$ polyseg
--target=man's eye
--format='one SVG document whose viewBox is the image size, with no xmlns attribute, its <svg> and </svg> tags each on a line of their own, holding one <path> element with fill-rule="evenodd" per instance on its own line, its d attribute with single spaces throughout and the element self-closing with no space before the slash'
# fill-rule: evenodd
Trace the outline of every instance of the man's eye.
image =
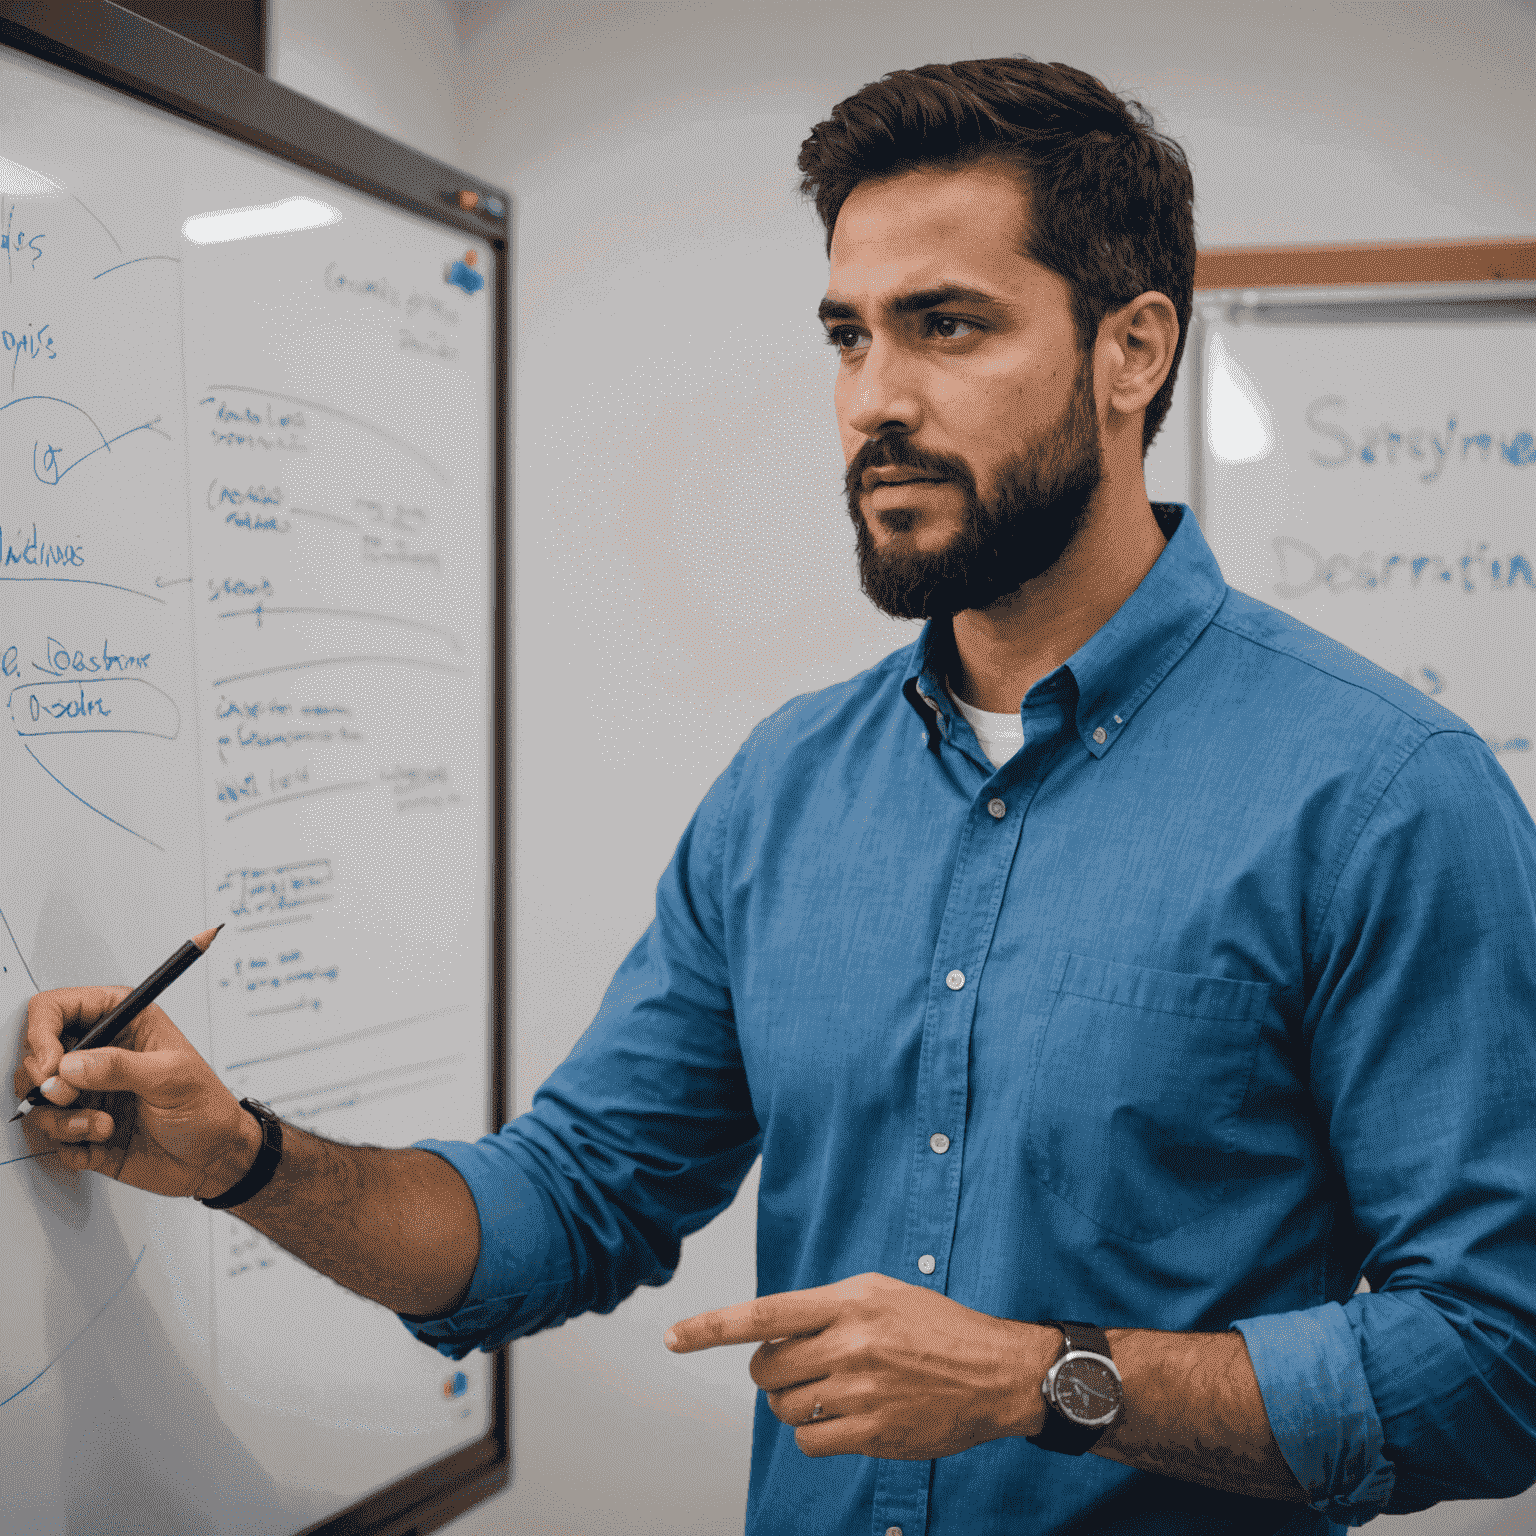
<svg viewBox="0 0 1536 1536">
<path fill-rule="evenodd" d="M 957 318 L 939 315 L 930 317 L 930 325 L 934 333 L 945 339 L 960 339 L 973 332 L 978 328 L 970 323 Z"/>
<path fill-rule="evenodd" d="M 827 332 L 827 341 L 830 346 L 840 351 L 848 351 L 858 346 L 860 333 L 855 327 L 834 327 Z"/>
</svg>

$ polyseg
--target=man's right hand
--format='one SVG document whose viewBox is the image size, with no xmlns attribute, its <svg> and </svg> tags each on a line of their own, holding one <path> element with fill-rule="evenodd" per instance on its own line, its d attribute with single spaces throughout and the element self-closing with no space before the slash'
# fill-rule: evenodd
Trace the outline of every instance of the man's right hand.
<svg viewBox="0 0 1536 1536">
<path fill-rule="evenodd" d="M 24 1132 L 34 1153 L 57 1151 L 64 1166 L 78 1170 L 89 1169 L 160 1195 L 214 1198 L 232 1187 L 249 1170 L 261 1146 L 261 1130 L 163 1010 L 153 1004 L 122 1030 L 115 1045 L 65 1054 L 60 1037 L 67 1030 L 79 1035 L 129 993 L 126 986 L 58 989 L 34 995 L 28 1005 L 27 1054 L 14 1079 L 18 1098 L 45 1082 L 50 1107 L 38 1106 L 25 1117 Z"/>
<path fill-rule="evenodd" d="M 245 1177 L 260 1151 L 261 1128 L 160 1008 L 148 1007 L 108 1047 L 65 1054 L 59 1038 L 67 1030 L 83 1031 L 126 995 L 126 988 L 69 988 L 36 995 L 29 1003 L 26 1059 L 14 1076 L 18 1096 L 47 1081 L 49 1106 L 33 1108 L 23 1125 L 34 1152 L 57 1152 L 66 1168 L 90 1169 L 161 1195 L 213 1198 L 225 1193 Z M 281 1161 L 270 1182 L 233 1212 L 324 1275 L 398 1312 L 424 1317 L 446 1315 L 463 1301 L 477 1266 L 480 1242 L 479 1213 L 469 1187 L 448 1160 L 424 1149 L 350 1146 L 285 1125 Z"/>
</svg>

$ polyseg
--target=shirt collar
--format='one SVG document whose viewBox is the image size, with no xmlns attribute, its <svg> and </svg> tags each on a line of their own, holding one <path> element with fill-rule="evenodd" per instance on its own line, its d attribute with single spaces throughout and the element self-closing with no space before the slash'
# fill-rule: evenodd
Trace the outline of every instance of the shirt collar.
<svg viewBox="0 0 1536 1536">
<path fill-rule="evenodd" d="M 1208 625 L 1225 598 L 1227 588 L 1214 557 L 1187 505 L 1154 503 L 1154 511 L 1165 530 L 1173 526 L 1164 549 L 1144 579 L 1110 619 L 1060 669 L 1034 685 L 1042 689 L 1068 672 L 1077 690 L 1076 727 L 1087 750 L 1097 759 L 1112 747 L 1140 707 Z M 949 618 L 929 619 L 913 648 L 902 690 L 927 729 L 929 747 L 937 754 L 940 732 L 948 736 L 950 707 L 943 680 L 953 661 L 953 635 Z"/>
</svg>

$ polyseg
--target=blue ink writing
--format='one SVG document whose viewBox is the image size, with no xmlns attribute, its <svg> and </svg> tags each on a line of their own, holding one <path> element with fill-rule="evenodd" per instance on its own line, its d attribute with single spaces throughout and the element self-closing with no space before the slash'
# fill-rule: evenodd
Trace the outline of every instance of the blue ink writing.
<svg viewBox="0 0 1536 1536">
<path fill-rule="evenodd" d="M 5 206 L 4 220 L 0 222 L 0 249 L 6 252 L 9 279 L 13 282 L 18 262 L 22 263 L 22 272 L 29 272 L 36 266 L 43 253 L 41 243 L 46 237 L 45 233 L 37 232 L 30 234 L 14 225 L 16 206 L 14 201 Z"/>
<path fill-rule="evenodd" d="M 50 635 L 46 643 L 46 663 L 33 662 L 34 669 L 54 677 L 64 677 L 74 674 L 115 674 L 147 670 L 151 653 L 133 654 L 112 651 L 108 640 L 104 639 L 99 650 L 73 650 Z"/>
<path fill-rule="evenodd" d="M 28 708 L 31 721 L 37 722 L 46 717 L 56 720 L 111 716 L 112 711 L 99 696 L 88 699 L 82 684 L 78 686 L 78 695 L 46 701 L 40 700 L 35 692 L 28 694 Z"/>
<path fill-rule="evenodd" d="M 1381 558 L 1374 552 L 1324 554 L 1304 541 L 1283 535 L 1272 540 L 1279 576 L 1273 591 L 1284 600 L 1296 599 L 1318 589 L 1334 592 L 1400 589 L 1451 590 L 1471 594 L 1482 591 L 1536 590 L 1536 568 L 1524 553 L 1516 552 L 1504 557 L 1489 555 L 1489 541 L 1467 542 L 1461 555 L 1453 558 L 1439 553 L 1393 553 Z"/>
<path fill-rule="evenodd" d="M 283 494 L 280 486 L 267 487 L 263 484 L 242 488 L 228 485 L 216 479 L 210 482 L 205 498 L 210 511 L 228 507 L 225 519 L 226 525 L 257 531 L 287 532 L 291 525 L 274 511 L 265 515 L 250 508 L 276 508 L 282 506 Z"/>
<path fill-rule="evenodd" d="M 333 261 L 325 269 L 323 277 L 324 286 L 329 290 L 374 299 L 395 308 L 401 308 L 403 301 L 399 291 L 385 278 L 361 278 L 349 276 L 341 270 L 338 263 Z"/>
<path fill-rule="evenodd" d="M 0 568 L 18 565 L 43 569 L 55 567 L 80 567 L 86 563 L 83 545 L 72 542 L 48 542 L 40 539 L 36 523 L 31 526 L 30 538 L 20 535 L 6 536 L 4 528 L 0 525 Z M 14 541 L 18 536 L 25 539 L 20 545 Z"/>
<path fill-rule="evenodd" d="M 274 966 L 305 965 L 302 950 L 281 952 L 277 962 L 258 956 L 235 960 L 233 968 L 236 985 L 249 993 L 280 989 L 284 986 L 302 982 L 335 981 L 339 978 L 339 965 L 324 966 L 311 964 L 300 970 L 289 971 L 282 974 L 267 974 Z M 227 979 L 220 983 L 225 986 L 229 984 Z"/>
<path fill-rule="evenodd" d="M 220 893 L 236 891 L 230 900 L 229 910 L 232 917 L 242 917 L 300 908 L 333 899 L 331 893 L 323 889 L 333 881 L 331 861 L 323 858 L 276 866 L 245 868 L 229 871 L 216 889 Z"/>
<path fill-rule="evenodd" d="M 283 494 L 280 486 L 268 487 L 264 484 L 242 488 L 226 485 L 216 478 L 210 482 L 206 496 L 206 504 L 210 510 L 218 510 L 225 506 L 280 506 L 283 501 Z"/>
<path fill-rule="evenodd" d="M 273 591 L 273 585 L 267 577 L 249 581 L 237 578 L 225 577 L 220 581 L 207 577 L 208 601 L 215 602 L 228 597 L 265 597 Z"/>
<path fill-rule="evenodd" d="M 210 428 L 210 437 L 218 445 L 270 451 L 306 451 L 309 445 L 305 437 L 308 425 L 304 412 L 295 410 L 277 410 L 268 401 L 262 412 L 247 406 L 232 405 L 223 397 L 209 394 L 198 402 L 199 408 L 210 411 L 214 423 Z"/>
<path fill-rule="evenodd" d="M 36 328 L 30 323 L 20 334 L 9 330 L 0 331 L 0 344 L 12 356 L 11 387 L 14 392 L 16 374 L 19 362 L 24 358 L 32 362 L 40 358 L 49 361 L 56 359 L 55 338 L 51 335 L 49 323 Z"/>
<path fill-rule="evenodd" d="M 1449 462 L 1487 463 L 1492 459 L 1496 436 L 1489 431 L 1459 432 L 1457 416 L 1447 413 L 1443 430 L 1420 427 L 1401 429 L 1386 421 L 1362 425 L 1353 433 L 1328 416 L 1348 408 L 1344 396 L 1331 395 L 1314 399 L 1304 411 L 1307 428 L 1332 442 L 1328 451 L 1311 450 L 1312 462 L 1324 468 L 1339 468 L 1349 464 L 1420 467 L 1418 477 L 1423 484 L 1435 484 Z M 1497 438 L 1499 459 L 1517 468 L 1536 464 L 1536 438 L 1530 430 L 1519 430 Z"/>
</svg>

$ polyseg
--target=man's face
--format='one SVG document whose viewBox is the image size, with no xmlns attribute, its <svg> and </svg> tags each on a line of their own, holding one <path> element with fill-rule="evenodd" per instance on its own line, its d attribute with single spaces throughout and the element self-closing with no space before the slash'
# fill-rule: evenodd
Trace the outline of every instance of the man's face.
<svg viewBox="0 0 1536 1536">
<path fill-rule="evenodd" d="M 858 186 L 840 209 L 832 239 L 829 290 L 820 312 L 840 359 L 835 395 L 862 585 L 875 606 L 894 617 L 915 618 L 986 608 L 1053 566 L 1080 527 L 1103 474 L 1091 355 L 1078 355 L 1066 282 L 1021 254 L 1030 210 L 1018 184 L 1005 169 L 981 165 L 957 171 L 921 170 Z"/>
</svg>

